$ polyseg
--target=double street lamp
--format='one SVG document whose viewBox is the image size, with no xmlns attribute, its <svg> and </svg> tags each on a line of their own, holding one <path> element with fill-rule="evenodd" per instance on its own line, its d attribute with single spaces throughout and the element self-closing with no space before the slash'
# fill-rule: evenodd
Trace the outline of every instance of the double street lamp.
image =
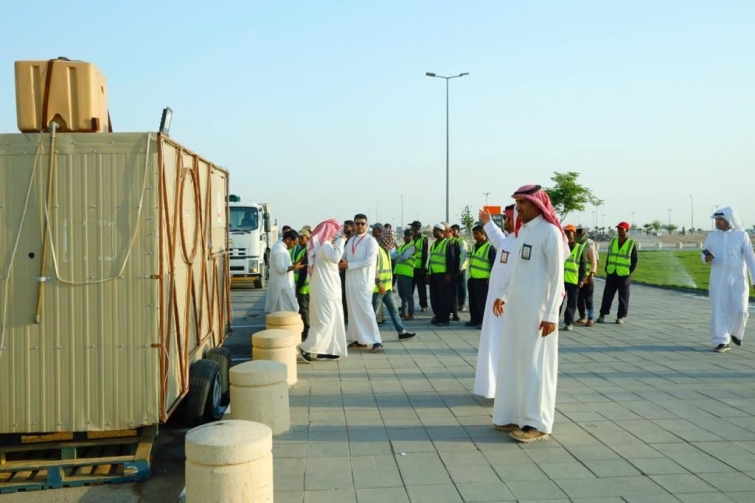
<svg viewBox="0 0 755 503">
<path fill-rule="evenodd" d="M 431 77 L 446 79 L 446 195 L 445 222 L 449 221 L 449 85 L 448 83 L 450 79 L 464 77 L 470 73 L 462 73 L 452 76 L 443 76 L 430 72 L 426 72 L 426 76 Z"/>
</svg>

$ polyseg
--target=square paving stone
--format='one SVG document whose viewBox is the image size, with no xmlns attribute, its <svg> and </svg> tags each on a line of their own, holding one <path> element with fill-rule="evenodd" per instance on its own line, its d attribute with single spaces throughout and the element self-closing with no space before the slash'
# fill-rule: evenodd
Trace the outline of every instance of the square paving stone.
<svg viewBox="0 0 755 503">
<path fill-rule="evenodd" d="M 325 491 L 306 491 L 304 494 L 304 503 L 356 503 L 357 501 L 356 495 L 354 490 L 329 490 Z"/>
<path fill-rule="evenodd" d="M 305 473 L 305 491 L 344 489 L 353 489 L 353 481 L 351 471 L 345 472 L 309 472 Z"/>
<path fill-rule="evenodd" d="M 512 501 L 516 499 L 503 482 L 490 482 L 486 483 L 456 484 L 456 488 L 461 494 L 464 501 L 472 502 L 491 502 Z"/>
<path fill-rule="evenodd" d="M 516 481 L 545 481 L 549 479 L 544 472 L 543 472 L 536 463 L 531 462 L 527 463 L 524 463 L 501 465 L 492 464 L 493 468 L 503 482 Z"/>
<path fill-rule="evenodd" d="M 722 493 L 702 493 L 700 494 L 680 494 L 674 495 L 683 503 L 732 503 L 732 499 Z M 755 496 L 755 493 L 750 493 L 754 496 Z"/>
<path fill-rule="evenodd" d="M 470 466 L 447 466 L 446 468 L 452 479 L 455 484 L 470 483 L 492 483 L 501 482 L 495 471 L 487 464 L 486 465 Z"/>
<path fill-rule="evenodd" d="M 582 463 L 574 461 L 576 462 L 552 463 L 538 463 L 538 465 L 546 474 L 551 480 L 561 480 L 584 479 L 594 479 L 595 477 Z"/>
<path fill-rule="evenodd" d="M 351 458 L 351 469 L 354 471 L 360 470 L 364 471 L 371 470 L 375 470 L 396 469 L 397 467 L 396 461 L 393 455 L 379 455 L 377 456 L 355 456 Z"/>
<path fill-rule="evenodd" d="M 393 453 L 390 441 L 377 441 L 355 442 L 349 442 L 349 450 L 351 456 L 382 455 L 389 455 Z"/>
<path fill-rule="evenodd" d="M 376 488 L 397 487 L 403 487 L 404 485 L 401 477 L 397 468 L 392 468 L 388 469 L 364 470 L 353 470 L 354 486 L 358 489 Z"/>
<path fill-rule="evenodd" d="M 513 494 L 519 500 L 539 500 L 566 499 L 566 495 L 554 482 L 545 480 L 538 480 L 534 481 L 530 480 L 519 480 L 515 481 L 506 482 L 507 486 Z"/>
<path fill-rule="evenodd" d="M 755 499 L 755 492 L 726 492 L 725 495 L 734 501 L 738 503 L 752 503 Z"/>
<path fill-rule="evenodd" d="M 358 503 L 409 503 L 409 498 L 405 488 L 383 488 L 381 489 L 357 489 L 356 491 Z"/>
<path fill-rule="evenodd" d="M 320 458 L 316 457 L 308 457 L 306 461 L 306 472 L 311 473 L 327 471 L 328 472 L 342 472 L 351 470 L 350 458 L 347 456 L 345 457 L 324 457 Z"/>
<path fill-rule="evenodd" d="M 648 459 L 631 459 L 627 460 L 645 475 L 661 475 L 684 474 L 690 473 L 686 469 L 681 466 L 670 459 L 666 458 L 650 458 Z"/>
<path fill-rule="evenodd" d="M 411 503 L 461 503 L 463 500 L 454 485 L 434 485 L 433 486 L 413 487 L 406 487 Z"/>
<path fill-rule="evenodd" d="M 647 476 L 638 476 L 636 477 L 615 477 L 602 479 L 606 484 L 610 488 L 620 496 L 628 498 L 634 496 L 665 496 L 669 493 Z"/>
<path fill-rule="evenodd" d="M 673 494 L 690 493 L 718 492 L 715 488 L 696 476 L 691 474 L 681 475 L 658 475 L 650 476 L 653 480 Z"/>
<path fill-rule="evenodd" d="M 573 500 L 577 498 L 601 498 L 618 497 L 615 492 L 606 485 L 604 481 L 597 479 L 592 479 L 588 480 L 585 479 L 581 480 L 560 480 L 556 481 L 560 488 Z"/>
<path fill-rule="evenodd" d="M 628 462 L 622 459 L 617 459 L 615 460 L 595 460 L 585 461 L 584 463 L 598 478 L 615 477 L 627 477 L 640 475 L 640 472 Z"/>
<path fill-rule="evenodd" d="M 724 492 L 755 492 L 755 480 L 749 476 L 741 473 L 735 473 L 700 473 L 696 475 L 701 478 L 711 485 Z"/>
<path fill-rule="evenodd" d="M 490 463 L 482 453 L 476 450 L 472 451 L 444 451 L 438 450 L 439 454 L 443 462 L 446 467 L 455 466 L 470 466 L 483 465 L 488 466 Z"/>
<path fill-rule="evenodd" d="M 619 459 L 619 456 L 614 451 L 607 447 L 602 445 L 596 445 L 594 446 L 581 446 L 571 447 L 567 446 L 567 449 L 573 457 L 581 461 L 600 460 Z"/>
</svg>

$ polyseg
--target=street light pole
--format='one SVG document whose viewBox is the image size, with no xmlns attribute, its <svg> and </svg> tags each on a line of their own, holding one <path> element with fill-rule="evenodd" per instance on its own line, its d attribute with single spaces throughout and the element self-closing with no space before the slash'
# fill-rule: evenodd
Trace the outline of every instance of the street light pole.
<svg viewBox="0 0 755 503">
<path fill-rule="evenodd" d="M 488 197 L 490 193 L 491 195 L 491 192 L 483 192 L 483 194 L 484 194 L 486 198 L 485 204 L 487 207 L 488 203 Z"/>
<path fill-rule="evenodd" d="M 445 79 L 446 83 L 446 204 L 445 213 L 446 221 L 449 221 L 449 177 L 450 179 L 449 170 L 449 80 L 455 78 L 459 78 L 470 74 L 468 72 L 453 76 L 449 76 L 449 77 L 437 75 L 431 72 L 426 72 L 426 76 Z"/>
<path fill-rule="evenodd" d="M 668 209 L 667 212 L 668 210 L 668 225 L 670 226 L 671 224 L 670 217 L 672 209 Z"/>
<path fill-rule="evenodd" d="M 401 223 L 402 227 L 405 225 L 404 220 L 404 210 L 403 195 L 401 195 Z"/>
<path fill-rule="evenodd" d="M 690 195 L 691 201 L 691 231 L 694 232 L 694 200 L 693 195 Z"/>
</svg>

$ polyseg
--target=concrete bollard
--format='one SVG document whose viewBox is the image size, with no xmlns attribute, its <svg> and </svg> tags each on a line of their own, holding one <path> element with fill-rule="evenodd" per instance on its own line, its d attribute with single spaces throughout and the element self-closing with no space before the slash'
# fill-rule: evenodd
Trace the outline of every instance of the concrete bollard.
<svg viewBox="0 0 755 503">
<path fill-rule="evenodd" d="M 637 251 L 641 251 L 642 247 L 642 243 L 638 242 L 636 242 L 636 245 Z"/>
<path fill-rule="evenodd" d="M 658 242 L 657 245 L 657 249 L 661 250 L 663 247 L 662 243 L 660 242 Z"/>
<path fill-rule="evenodd" d="M 258 332 L 252 335 L 252 356 L 253 360 L 266 360 L 279 362 L 287 365 L 287 382 L 289 386 L 296 384 L 297 380 L 297 354 L 296 346 L 300 339 L 297 335 L 288 330 L 280 329 L 270 329 Z"/>
<path fill-rule="evenodd" d="M 267 425 L 271 428 L 273 435 L 277 435 L 288 432 L 290 428 L 290 417 L 287 378 L 287 366 L 279 362 L 263 360 L 242 363 L 230 369 L 231 399 L 231 418 L 257 422 Z"/>
<path fill-rule="evenodd" d="M 304 328 L 303 322 L 299 313 L 291 311 L 280 311 L 267 314 L 266 319 L 266 329 L 283 329 L 291 331 L 296 334 L 299 338 L 298 342 L 301 342 L 301 338 Z"/>
<path fill-rule="evenodd" d="M 679 249 L 683 249 L 683 243 L 679 242 L 681 243 L 677 243 L 677 248 Z"/>
<path fill-rule="evenodd" d="M 273 502 L 274 494 L 272 445 L 272 430 L 266 425 L 247 421 L 225 420 L 200 426 L 189 431 L 185 438 L 185 450 L 186 458 L 185 469 L 186 503 Z"/>
<path fill-rule="evenodd" d="M 703 249 L 703 243 L 697 243 L 697 248 L 701 250 Z"/>
</svg>

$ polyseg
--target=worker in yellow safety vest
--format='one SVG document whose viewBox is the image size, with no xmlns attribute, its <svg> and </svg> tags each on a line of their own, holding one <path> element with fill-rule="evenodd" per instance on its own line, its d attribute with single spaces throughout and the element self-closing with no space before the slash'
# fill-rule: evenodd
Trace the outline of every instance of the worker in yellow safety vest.
<svg viewBox="0 0 755 503">
<path fill-rule="evenodd" d="M 298 232 L 299 236 L 298 241 L 299 248 L 294 263 L 301 263 L 304 267 L 301 269 L 294 271 L 294 282 L 296 295 L 299 306 L 299 313 L 302 319 L 304 326 L 304 330 L 302 334 L 302 342 L 307 339 L 310 326 L 309 321 L 309 283 L 308 266 L 307 245 L 312 233 L 305 227 Z"/>
<path fill-rule="evenodd" d="M 606 273 L 606 278 L 598 323 L 605 323 L 605 318 L 610 312 L 614 296 L 618 292 L 619 300 L 616 324 L 623 324 L 628 314 L 631 275 L 637 266 L 637 249 L 636 242 L 628 237 L 629 226 L 628 222 L 622 222 L 617 225 L 618 237 L 614 237 L 609 243 L 605 269 Z"/>
<path fill-rule="evenodd" d="M 395 260 L 395 264 L 393 272 L 396 286 L 401 301 L 400 314 L 401 318 L 408 321 L 414 319 L 414 308 L 413 287 L 414 265 L 415 261 L 414 257 L 415 251 L 411 229 L 404 229 L 404 243 L 391 252 L 391 258 Z"/>
<path fill-rule="evenodd" d="M 422 226 L 421 222 L 415 220 L 410 225 L 413 234 L 415 250 L 415 255 L 413 283 L 413 289 L 416 288 L 418 295 L 421 312 L 427 311 L 428 303 L 427 289 L 428 281 L 426 270 L 428 263 L 428 240 L 421 232 Z"/>
<path fill-rule="evenodd" d="M 576 228 L 572 223 L 563 228 L 567 238 L 570 250 L 570 254 L 566 258 L 564 265 L 564 282 L 566 297 L 562 303 L 561 308 L 566 303 L 566 309 L 564 315 L 564 330 L 569 331 L 573 330 L 574 316 L 577 309 L 577 303 L 579 295 L 579 290 L 583 287 L 586 276 L 586 257 L 584 252 L 586 244 L 577 243 L 575 238 L 576 234 Z"/>
<path fill-rule="evenodd" d="M 482 328 L 482 324 L 487 297 L 491 272 L 496 256 L 496 250 L 487 239 L 482 225 L 475 225 L 472 230 L 475 242 L 469 255 L 469 278 L 468 282 L 469 302 L 470 321 L 465 323 L 467 327 Z"/>
<path fill-rule="evenodd" d="M 433 236 L 435 240 L 429 251 L 428 275 L 430 286 L 430 300 L 434 315 L 431 323 L 440 327 L 448 326 L 453 307 L 455 292 L 453 280 L 459 266 L 457 251 L 457 247 L 446 234 L 446 225 L 438 222 L 433 229 Z"/>
</svg>

